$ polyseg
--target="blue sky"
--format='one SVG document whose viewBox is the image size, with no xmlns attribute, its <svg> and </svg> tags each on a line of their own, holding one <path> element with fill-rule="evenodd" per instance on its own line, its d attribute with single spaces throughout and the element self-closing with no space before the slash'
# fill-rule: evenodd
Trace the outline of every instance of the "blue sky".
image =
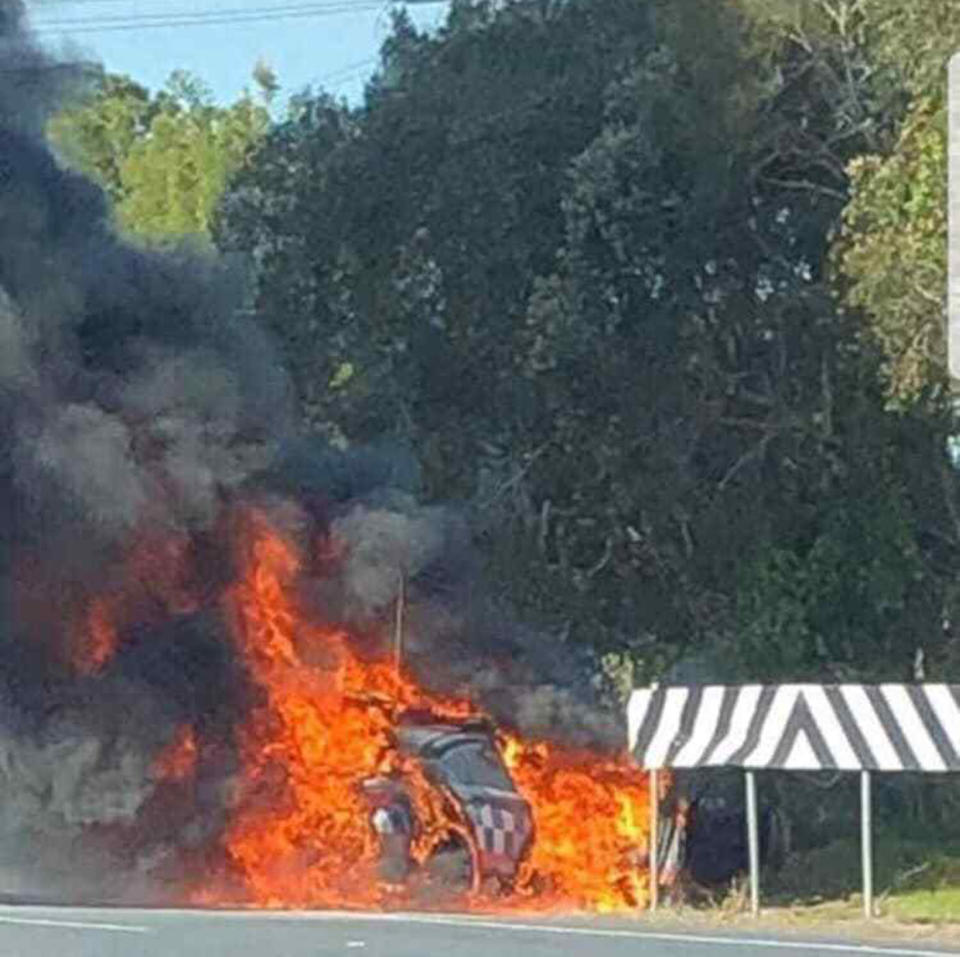
<svg viewBox="0 0 960 957">
<path fill-rule="evenodd" d="M 204 79 L 218 101 L 231 102 L 249 85 L 251 72 L 258 59 L 266 60 L 279 75 L 282 100 L 309 84 L 321 87 L 356 104 L 389 28 L 389 0 L 120 0 L 26 0 L 32 23 L 43 43 L 55 51 L 71 44 L 88 58 L 100 61 L 110 71 L 128 74 L 152 89 L 159 88 L 174 69 L 186 69 Z M 217 11 L 225 16 L 258 16 L 266 10 L 272 18 L 211 25 L 169 25 L 147 28 L 137 25 L 147 18 L 189 18 Z M 413 21 L 425 29 L 438 25 L 447 11 L 445 1 L 418 2 L 408 8 Z M 273 16 L 282 9 L 297 14 L 289 17 Z M 124 29 L 104 29 L 109 25 Z"/>
</svg>

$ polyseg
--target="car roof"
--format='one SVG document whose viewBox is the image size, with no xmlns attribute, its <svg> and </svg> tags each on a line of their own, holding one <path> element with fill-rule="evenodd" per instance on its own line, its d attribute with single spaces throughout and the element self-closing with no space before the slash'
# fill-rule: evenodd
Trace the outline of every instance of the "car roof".
<svg viewBox="0 0 960 957">
<path fill-rule="evenodd" d="M 468 729 L 453 724 L 431 724 L 427 725 L 401 725 L 395 730 L 398 743 L 403 750 L 427 757 L 439 757 L 445 750 L 465 744 L 491 745 L 493 740 L 489 734 L 472 728 Z"/>
</svg>

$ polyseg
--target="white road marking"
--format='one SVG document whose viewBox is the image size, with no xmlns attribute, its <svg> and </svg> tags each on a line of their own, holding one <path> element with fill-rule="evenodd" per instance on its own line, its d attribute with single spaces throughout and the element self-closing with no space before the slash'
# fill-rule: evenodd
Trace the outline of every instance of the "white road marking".
<svg viewBox="0 0 960 957">
<path fill-rule="evenodd" d="M 729 936 L 619 928 L 499 920 L 453 914 L 393 913 L 355 911 L 277 911 L 254 909 L 230 910 L 173 909 L 151 910 L 129 908 L 122 912 L 145 920 L 154 917 L 168 918 L 275 920 L 328 922 L 345 921 L 384 922 L 447 926 L 523 933 L 625 939 L 681 944 L 703 944 L 726 947 L 862 955 L 881 957 L 942 957 L 960 952 L 946 949 L 935 950 L 853 943 Z M 49 918 L 15 917 L 8 908 L 0 917 L 0 923 L 21 924 L 138 933 L 153 933 L 155 928 L 140 925 L 74 921 Z M 76 913 L 70 910 L 38 909 L 35 913 Z M 102 910 L 96 913 L 106 915 L 110 911 Z M 349 946 L 365 941 L 347 942 Z"/>
<path fill-rule="evenodd" d="M 118 924 L 69 920 L 62 920 L 50 918 L 31 918 L 0 915 L 0 924 L 21 925 L 114 932 L 144 934 L 153 933 L 152 929 L 145 926 L 125 924 Z"/>
<path fill-rule="evenodd" d="M 889 957 L 943 957 L 957 951 L 918 949 L 836 942 L 806 941 L 794 939 L 779 940 L 762 938 L 704 935 L 609 928 L 499 921 L 464 916 L 340 911 L 321 912 L 273 912 L 271 916 L 305 920 L 356 920 L 393 922 L 533 933 L 631 939 L 683 944 L 706 944 L 719 946 L 808 951 L 827 953 L 874 955 Z M 256 917 L 256 912 L 244 912 Z M 260 912 L 261 917 L 269 914 Z"/>
<path fill-rule="evenodd" d="M 346 943 L 347 948 L 365 948 L 366 944 L 364 941 L 355 940 L 351 940 Z"/>
<path fill-rule="evenodd" d="M 800 950 L 873 955 L 887 955 L 891 957 L 940 957 L 950 952 L 839 943 L 824 943 L 816 941 L 783 940 L 743 937 L 716 936 L 661 932 L 622 930 L 610 928 L 573 927 L 569 926 L 517 923 L 422 915 L 401 917 L 397 915 L 396 919 L 401 919 L 414 923 L 432 923 L 451 926 L 476 926 L 485 929 L 502 929 L 510 931 L 628 938 L 641 940 L 726 946 Z M 380 915 L 393 919 L 395 915 Z"/>
</svg>

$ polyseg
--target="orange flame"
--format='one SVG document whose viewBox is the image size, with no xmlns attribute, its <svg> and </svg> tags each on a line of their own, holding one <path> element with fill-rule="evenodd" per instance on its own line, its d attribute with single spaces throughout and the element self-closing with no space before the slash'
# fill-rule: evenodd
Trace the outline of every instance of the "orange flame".
<svg viewBox="0 0 960 957">
<path fill-rule="evenodd" d="M 527 906 L 576 909 L 607 913 L 632 909 L 643 905 L 647 899 L 646 875 L 638 866 L 641 850 L 645 848 L 650 814 L 646 779 L 624 762 L 597 759 L 593 754 L 562 749 L 544 742 L 525 742 L 509 736 L 504 752 L 508 768 L 521 791 L 534 808 L 536 839 L 520 880 Z"/>
<path fill-rule="evenodd" d="M 269 906 L 347 903 L 368 897 L 374 882 L 367 866 L 373 858 L 364 802 L 355 784 L 376 769 L 386 745 L 387 719 L 374 711 L 347 707 L 344 696 L 346 661 L 342 634 L 302 626 L 286 593 L 300 564 L 293 547 L 271 532 L 261 516 L 253 516 L 247 574 L 228 596 L 235 638 L 253 676 L 266 695 L 240 736 L 245 767 L 243 803 L 226 836 L 225 845 L 255 903 Z M 297 644 L 326 655 L 325 667 L 306 668 L 301 662 Z"/>
<path fill-rule="evenodd" d="M 456 810 L 430 785 L 416 766 L 393 750 L 390 733 L 395 714 L 409 707 L 425 708 L 449 719 L 477 714 L 470 701 L 441 699 L 425 692 L 385 661 L 360 659 L 344 632 L 309 624 L 297 613 L 293 587 L 302 562 L 296 548 L 273 529 L 263 513 L 249 512 L 241 538 L 243 575 L 225 598 L 235 642 L 263 696 L 239 735 L 243 771 L 236 809 L 222 842 L 248 900 L 259 906 L 382 906 L 386 896 L 376 877 L 377 842 L 369 823 L 370 810 L 358 787 L 366 778 L 400 767 L 411 787 L 420 830 L 411 852 L 421 862 L 441 836 L 463 827 Z M 641 907 L 646 899 L 645 876 L 636 864 L 646 836 L 648 798 L 645 779 L 625 761 L 606 760 L 513 736 L 505 738 L 504 754 L 518 787 L 533 809 L 537 838 L 511 898 L 472 898 L 463 904 L 479 908 L 543 907 L 610 911 Z M 194 896 L 197 902 L 210 903 L 230 896 L 207 885 Z"/>
<path fill-rule="evenodd" d="M 73 651 L 73 666 L 79 674 L 90 675 L 100 672 L 115 653 L 118 643 L 118 634 L 109 603 L 104 598 L 95 598 L 91 603 L 86 616 L 85 627 L 81 628 Z"/>
<path fill-rule="evenodd" d="M 199 603 L 188 584 L 191 569 L 187 560 L 188 540 L 184 535 L 144 528 L 138 535 L 122 567 L 115 571 L 113 582 L 105 593 L 95 597 L 87 604 L 79 627 L 74 630 L 70 656 L 73 668 L 78 674 L 93 675 L 100 673 L 116 654 L 123 629 L 133 622 L 141 623 L 159 615 L 182 614 L 195 610 Z"/>
<path fill-rule="evenodd" d="M 197 762 L 197 746 L 193 730 L 189 725 L 182 725 L 178 729 L 170 743 L 161 752 L 155 761 L 153 767 L 154 776 L 159 780 L 170 781 L 182 781 L 192 776 Z"/>
</svg>

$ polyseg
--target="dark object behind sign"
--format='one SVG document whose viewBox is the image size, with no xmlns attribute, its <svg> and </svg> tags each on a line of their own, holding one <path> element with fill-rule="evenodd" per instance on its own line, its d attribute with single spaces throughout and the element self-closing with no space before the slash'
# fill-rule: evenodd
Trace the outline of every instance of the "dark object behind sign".
<svg viewBox="0 0 960 957">
<path fill-rule="evenodd" d="M 663 807 L 658 846 L 658 854 L 661 883 L 667 886 L 689 881 L 707 888 L 713 888 L 728 884 L 736 875 L 747 872 L 749 864 L 746 820 L 742 775 L 724 776 L 713 775 L 714 780 L 698 774 L 680 773 Z M 760 809 L 759 833 L 761 865 L 775 869 L 781 867 L 789 847 L 789 824 L 781 810 L 772 804 L 763 804 Z"/>
</svg>

